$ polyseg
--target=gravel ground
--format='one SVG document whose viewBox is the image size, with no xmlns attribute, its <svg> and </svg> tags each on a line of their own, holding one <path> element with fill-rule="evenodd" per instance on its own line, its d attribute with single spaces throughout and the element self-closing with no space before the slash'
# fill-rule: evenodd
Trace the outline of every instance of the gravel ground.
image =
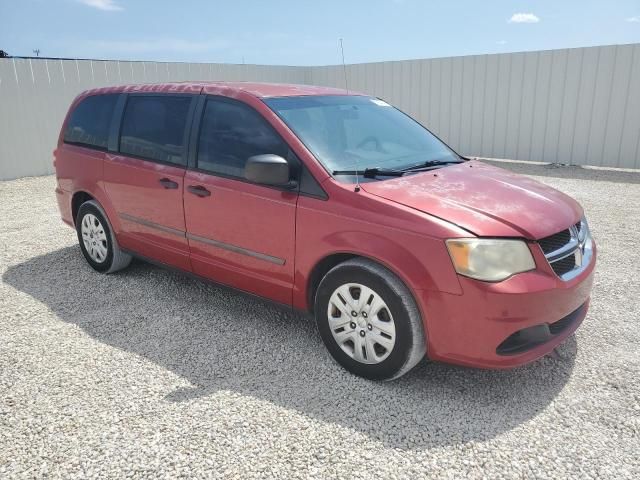
<svg viewBox="0 0 640 480">
<path fill-rule="evenodd" d="M 640 174 L 505 164 L 573 195 L 584 205 L 601 251 L 591 310 L 582 328 L 552 355 L 526 367 L 504 372 L 481 371 L 423 362 L 408 375 L 393 383 L 373 383 L 347 374 L 329 358 L 310 318 L 137 261 L 127 271 L 104 277 L 92 271 L 81 256 L 73 231 L 59 220 L 53 192 L 54 177 L 29 178 L 0 184 L 0 477 L 93 477 L 344 478 L 563 478 L 640 478 L 640 339 L 639 326 Z"/>
</svg>

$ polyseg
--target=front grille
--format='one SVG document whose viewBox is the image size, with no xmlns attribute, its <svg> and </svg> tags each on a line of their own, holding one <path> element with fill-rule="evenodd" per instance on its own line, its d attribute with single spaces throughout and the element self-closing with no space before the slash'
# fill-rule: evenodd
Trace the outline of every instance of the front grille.
<svg viewBox="0 0 640 480">
<path fill-rule="evenodd" d="M 551 263 L 551 267 L 558 276 L 561 276 L 569 272 L 575 268 L 575 254 L 572 254 L 564 258 L 555 262 Z"/>
<path fill-rule="evenodd" d="M 538 241 L 545 255 L 555 251 L 561 248 L 567 244 L 571 239 L 571 234 L 569 228 L 553 235 L 544 238 Z"/>
<path fill-rule="evenodd" d="M 546 258 L 555 274 L 564 280 L 568 280 L 575 277 L 590 262 L 592 245 L 586 220 L 583 219 L 579 222 L 572 225 L 567 229 L 541 239 L 538 242 Z"/>
</svg>

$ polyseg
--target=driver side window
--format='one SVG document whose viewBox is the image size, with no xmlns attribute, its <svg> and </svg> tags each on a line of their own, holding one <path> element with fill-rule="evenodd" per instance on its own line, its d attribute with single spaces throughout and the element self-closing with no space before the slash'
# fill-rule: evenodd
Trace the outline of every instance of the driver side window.
<svg viewBox="0 0 640 480">
<path fill-rule="evenodd" d="M 244 170 L 247 159 L 252 156 L 266 154 L 275 154 L 287 159 L 288 147 L 261 115 L 250 107 L 240 102 L 227 100 L 209 99 L 205 106 L 199 135 L 197 159 L 197 168 L 224 176 L 244 178 Z"/>
</svg>

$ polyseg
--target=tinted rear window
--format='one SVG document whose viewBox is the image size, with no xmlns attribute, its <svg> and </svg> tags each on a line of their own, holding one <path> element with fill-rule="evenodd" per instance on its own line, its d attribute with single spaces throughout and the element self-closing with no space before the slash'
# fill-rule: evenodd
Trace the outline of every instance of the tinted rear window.
<svg viewBox="0 0 640 480">
<path fill-rule="evenodd" d="M 184 164 L 184 139 L 186 122 L 192 97 L 154 96 L 133 96 L 128 99 L 125 110 L 121 129 L 120 148 L 121 153 L 163 162 L 178 164 Z"/>
<path fill-rule="evenodd" d="M 99 149 L 107 149 L 110 125 L 113 112 L 118 98 L 118 94 L 109 94 L 107 95 L 97 95 L 87 97 L 79 103 L 72 113 L 70 118 L 67 124 L 64 136 L 64 142 Z"/>
</svg>

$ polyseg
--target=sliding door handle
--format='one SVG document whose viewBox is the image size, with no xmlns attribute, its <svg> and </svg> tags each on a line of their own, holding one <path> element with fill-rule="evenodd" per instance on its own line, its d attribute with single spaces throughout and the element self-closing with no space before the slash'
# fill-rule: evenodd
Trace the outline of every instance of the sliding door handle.
<svg viewBox="0 0 640 480">
<path fill-rule="evenodd" d="M 195 186 L 191 185 L 187 187 L 187 188 L 189 192 L 196 195 L 200 197 L 207 197 L 211 195 L 211 192 L 203 186 L 199 185 Z"/>
<path fill-rule="evenodd" d="M 178 184 L 178 183 L 171 180 L 167 178 L 163 178 L 159 180 L 159 183 L 166 189 L 177 189 L 179 185 Z"/>
</svg>

